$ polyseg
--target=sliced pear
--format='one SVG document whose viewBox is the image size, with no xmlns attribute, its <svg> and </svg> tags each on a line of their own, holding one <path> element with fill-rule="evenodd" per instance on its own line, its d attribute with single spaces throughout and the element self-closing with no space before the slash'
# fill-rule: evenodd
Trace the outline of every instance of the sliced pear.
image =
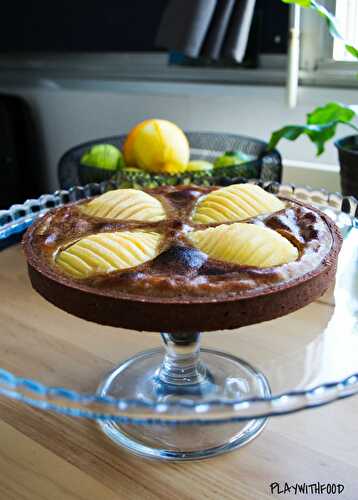
<svg viewBox="0 0 358 500">
<path fill-rule="evenodd" d="M 154 232 L 134 231 L 124 231 L 113 233 L 102 233 L 89 236 L 81 239 L 64 250 L 58 253 L 55 260 L 57 264 L 65 273 L 77 278 L 85 278 L 101 273 L 109 273 L 118 270 L 123 270 L 137 266 L 153 259 L 158 255 L 158 250 L 162 237 L 158 234 Z"/>
<path fill-rule="evenodd" d="M 207 224 L 242 220 L 262 214 L 267 213 L 271 213 L 285 208 L 284 203 L 276 197 L 258 186 L 250 184 L 236 184 L 219 189 L 210 193 L 197 204 L 193 216 L 193 222 L 198 223 Z"/>
<path fill-rule="evenodd" d="M 81 210 L 88 215 L 104 218 L 108 218 L 120 220 L 131 220 L 151 222 L 156 222 L 165 219 L 166 215 L 163 207 L 159 200 L 148 194 L 142 191 L 134 189 L 119 189 L 117 190 L 109 191 L 87 203 L 81 206 Z"/>
<path fill-rule="evenodd" d="M 273 230 L 268 228 L 246 223 L 235 223 L 231 225 L 221 225 L 216 227 L 198 231 L 193 231 L 187 235 L 196 248 L 207 254 L 211 258 L 235 264 L 253 266 L 262 268 L 276 266 L 292 262 L 298 258 L 298 249 L 285 238 Z"/>
</svg>

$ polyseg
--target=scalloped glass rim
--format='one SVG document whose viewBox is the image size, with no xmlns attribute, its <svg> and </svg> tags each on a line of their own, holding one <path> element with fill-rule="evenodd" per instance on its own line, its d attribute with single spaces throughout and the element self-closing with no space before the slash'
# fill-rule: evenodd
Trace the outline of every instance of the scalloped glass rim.
<svg viewBox="0 0 358 500">
<path fill-rule="evenodd" d="M 50 387 L 36 381 L 19 377 L 7 371 L 0 369 L 0 394 L 18 400 L 35 407 L 72 416 L 101 420 L 114 419 L 122 423 L 157 425 L 181 425 L 229 423 L 263 417 L 287 414 L 324 405 L 337 400 L 352 396 L 358 393 L 358 372 L 338 381 L 321 384 L 313 388 L 286 392 L 267 398 L 253 398 L 241 400 L 214 400 L 196 403 L 187 399 L 182 399 L 175 402 L 157 403 L 150 403 L 139 400 L 119 400 L 94 394 L 82 394 L 66 388 Z M 117 187 L 116 181 L 112 180 L 57 191 L 53 194 L 43 195 L 36 200 L 28 200 L 22 205 L 14 205 L 8 210 L 0 210 L 0 243 L 4 248 L 14 235 L 19 235 L 39 217 L 44 215 L 49 209 L 96 195 Z M 323 190 L 272 182 L 264 182 L 256 180 L 250 180 L 271 192 L 285 196 L 316 204 L 332 217 L 344 233 L 353 227 L 357 227 L 358 203 L 354 197 L 345 197 L 337 193 L 329 193 Z"/>
<path fill-rule="evenodd" d="M 308 390 L 294 391 L 285 392 L 268 398 L 251 398 L 239 400 L 220 400 L 216 399 L 199 403 L 184 399 L 173 402 L 159 403 L 153 404 L 140 400 L 128 400 L 92 395 L 81 394 L 68 389 L 53 387 L 47 387 L 39 382 L 18 377 L 0 368 L 0 394 L 23 402 L 40 409 L 56 412 L 71 416 L 103 420 L 114 420 L 124 423 L 156 425 L 160 424 L 171 425 L 183 425 L 227 423 L 288 414 L 325 405 L 337 400 L 353 396 L 358 393 L 358 373 L 352 375 L 341 381 L 322 384 Z"/>
</svg>

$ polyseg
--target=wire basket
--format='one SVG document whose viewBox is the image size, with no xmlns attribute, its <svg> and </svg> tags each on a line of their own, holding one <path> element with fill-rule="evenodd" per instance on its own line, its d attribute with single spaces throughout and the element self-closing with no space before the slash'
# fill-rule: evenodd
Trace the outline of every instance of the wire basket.
<svg viewBox="0 0 358 500">
<path fill-rule="evenodd" d="M 264 181 L 272 181 L 281 182 L 282 172 L 282 162 L 280 153 L 276 150 L 267 151 L 267 143 L 254 138 L 234 134 L 206 132 L 185 132 L 191 147 L 191 159 L 213 161 L 227 151 L 238 151 L 256 158 L 242 164 L 240 170 L 240 175 L 229 180 L 234 183 L 242 180 L 255 178 Z M 121 150 L 127 135 L 121 135 L 98 139 L 81 144 L 70 149 L 61 157 L 58 167 L 58 176 L 61 189 L 68 189 L 72 186 L 84 185 L 90 182 L 99 182 L 110 179 L 114 175 L 112 171 L 91 167 L 81 166 L 80 161 L 84 153 L 88 151 L 92 146 L 99 144 L 112 144 Z M 227 178 L 216 178 L 215 184 L 227 184 Z"/>
</svg>

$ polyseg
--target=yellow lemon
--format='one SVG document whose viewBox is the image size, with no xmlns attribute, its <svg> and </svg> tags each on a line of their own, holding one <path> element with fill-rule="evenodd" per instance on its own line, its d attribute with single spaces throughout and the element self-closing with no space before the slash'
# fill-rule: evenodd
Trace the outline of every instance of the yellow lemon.
<svg viewBox="0 0 358 500">
<path fill-rule="evenodd" d="M 123 150 L 126 164 L 131 166 L 138 167 L 153 173 L 164 173 L 175 174 L 186 170 L 190 155 L 189 143 L 185 135 L 182 130 L 170 121 L 158 119 L 150 119 L 142 122 L 132 129 L 128 135 Z"/>
</svg>

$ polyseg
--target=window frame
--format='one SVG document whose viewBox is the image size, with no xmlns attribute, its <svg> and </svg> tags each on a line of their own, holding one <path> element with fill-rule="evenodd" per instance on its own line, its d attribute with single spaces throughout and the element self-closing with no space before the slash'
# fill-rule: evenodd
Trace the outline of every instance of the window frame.
<svg viewBox="0 0 358 500">
<path fill-rule="evenodd" d="M 324 21 L 317 13 L 303 8 L 301 26 L 301 48 L 300 67 L 302 71 L 302 77 L 309 81 L 314 80 L 318 81 L 328 79 L 329 83 L 341 85 L 343 80 L 346 81 L 346 87 L 358 87 L 357 77 L 358 67 L 358 62 L 344 61 L 337 61 L 333 59 L 333 53 L 334 39 L 330 34 Z M 336 4 L 336 0 L 321 0 L 321 2 L 330 12 L 335 12 Z"/>
<path fill-rule="evenodd" d="M 358 62 L 348 61 L 335 61 L 333 58 L 333 50 L 334 40 L 328 30 L 325 22 L 317 13 L 307 9 L 302 9 L 301 36 L 301 61 L 300 65 L 302 70 L 307 71 L 317 71 L 322 70 L 338 71 L 345 70 L 348 72 L 353 71 L 357 71 L 358 66 Z M 320 0 L 323 5 L 331 12 L 335 12 L 336 8 L 336 0 Z"/>
</svg>

